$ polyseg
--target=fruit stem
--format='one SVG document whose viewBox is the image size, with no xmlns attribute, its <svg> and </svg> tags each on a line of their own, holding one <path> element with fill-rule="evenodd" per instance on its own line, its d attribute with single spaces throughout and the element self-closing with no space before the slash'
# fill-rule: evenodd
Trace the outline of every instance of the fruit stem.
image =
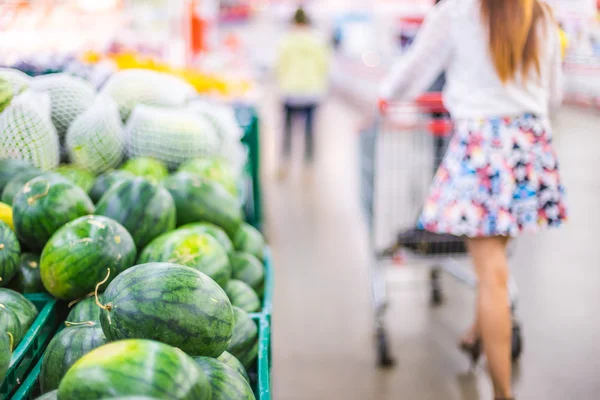
<svg viewBox="0 0 600 400">
<path fill-rule="evenodd" d="M 9 335 L 10 343 L 11 352 L 13 350 L 14 342 L 14 336 L 9 332 L 6 333 Z"/>
<path fill-rule="evenodd" d="M 103 305 L 99 300 L 98 293 L 99 287 L 108 281 L 108 280 L 110 276 L 110 268 L 107 268 L 108 272 L 107 275 L 104 280 L 100 282 L 96 285 L 95 292 L 94 291 L 96 305 L 100 307 L 102 309 L 107 311 L 111 311 L 112 307 L 112 304 Z"/>
<path fill-rule="evenodd" d="M 65 325 L 66 327 L 79 326 L 87 325 L 88 326 L 95 326 L 96 324 L 96 323 L 92 321 L 80 322 L 73 322 L 65 321 Z"/>
<path fill-rule="evenodd" d="M 94 296 L 95 292 L 91 292 L 86 295 L 78 299 L 72 301 L 68 304 L 68 308 L 71 308 L 78 303 L 83 300 L 90 297 Z"/>
</svg>

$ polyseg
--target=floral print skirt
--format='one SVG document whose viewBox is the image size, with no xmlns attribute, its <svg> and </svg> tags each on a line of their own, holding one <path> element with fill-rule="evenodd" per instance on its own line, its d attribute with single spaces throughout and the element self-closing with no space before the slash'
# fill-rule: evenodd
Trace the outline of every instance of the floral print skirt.
<svg viewBox="0 0 600 400">
<path fill-rule="evenodd" d="M 419 219 L 419 227 L 432 232 L 471 237 L 505 236 L 514 237 L 524 232 L 536 232 L 543 226 L 558 226 L 567 218 L 564 200 L 564 190 L 560 178 L 557 157 L 552 145 L 551 129 L 549 119 L 526 115 L 521 117 L 455 121 L 455 131 L 445 156 L 436 174 Z"/>
</svg>

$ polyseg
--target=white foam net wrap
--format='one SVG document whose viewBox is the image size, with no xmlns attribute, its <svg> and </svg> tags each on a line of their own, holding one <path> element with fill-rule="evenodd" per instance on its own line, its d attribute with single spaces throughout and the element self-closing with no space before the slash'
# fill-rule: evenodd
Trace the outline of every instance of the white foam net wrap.
<svg viewBox="0 0 600 400">
<path fill-rule="evenodd" d="M 11 83 L 13 89 L 13 93 L 16 95 L 22 92 L 28 88 L 30 84 L 31 78 L 26 74 L 16 69 L 8 68 L 0 68 L 0 77 L 1 77 Z"/>
<path fill-rule="evenodd" d="M 117 105 L 109 96 L 99 95 L 90 108 L 74 120 L 67 132 L 65 143 L 72 162 L 94 173 L 98 174 L 118 165 L 123 157 L 125 148 L 123 128 Z"/>
<path fill-rule="evenodd" d="M 127 120 L 135 106 L 139 104 L 172 107 L 178 107 L 183 106 L 190 97 L 196 93 L 194 87 L 178 77 L 171 75 L 148 70 L 136 69 L 130 69 L 121 71 L 113 75 L 103 87 L 102 92 L 111 96 L 118 104 L 123 121 Z"/>
<path fill-rule="evenodd" d="M 171 109 L 145 105 L 137 105 L 133 111 L 127 123 L 125 131 L 127 152 L 130 157 L 147 156 L 156 158 L 163 161 L 171 168 L 176 168 L 182 163 L 190 159 L 205 156 L 213 156 L 219 154 L 220 146 L 220 141 L 213 127 L 203 118 L 188 111 Z"/>
<path fill-rule="evenodd" d="M 48 95 L 28 90 L 13 99 L 9 106 L 0 114 L 0 159 L 21 159 L 29 162 L 42 170 L 48 170 L 57 166 L 59 162 L 59 141 L 58 136 L 48 114 L 48 110 L 43 108 L 44 100 Z"/>
<path fill-rule="evenodd" d="M 40 76 L 32 79 L 31 84 L 35 90 L 47 92 L 50 96 L 52 115 L 52 121 L 60 137 L 64 136 L 72 122 L 93 103 L 96 91 L 92 84 L 82 79 L 66 74 L 59 73 Z"/>
</svg>

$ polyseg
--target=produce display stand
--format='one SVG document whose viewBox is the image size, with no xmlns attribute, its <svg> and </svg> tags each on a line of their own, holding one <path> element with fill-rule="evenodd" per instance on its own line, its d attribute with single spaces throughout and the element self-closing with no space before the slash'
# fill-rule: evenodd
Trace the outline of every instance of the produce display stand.
<svg viewBox="0 0 600 400">
<path fill-rule="evenodd" d="M 57 300 L 46 294 L 29 294 L 24 296 L 34 303 L 39 312 L 37 317 L 21 342 L 14 351 L 12 355 L 9 368 L 4 381 L 0 389 L 0 399 L 8 399 L 17 388 L 31 368 L 31 366 L 36 364 L 41 357 L 44 350 L 56 331 L 60 318 L 58 314 Z"/>
<path fill-rule="evenodd" d="M 264 254 L 265 280 L 264 285 L 263 306 L 260 314 L 265 315 L 270 321 L 272 310 L 272 304 L 274 284 L 274 275 L 271 252 L 269 247 L 266 247 Z"/>
<path fill-rule="evenodd" d="M 244 132 L 242 139 L 243 144 L 248 148 L 248 166 L 250 177 L 251 194 L 248 198 L 245 209 L 247 222 L 259 229 L 262 227 L 262 202 L 260 172 L 260 145 L 259 120 L 255 107 L 245 105 L 236 107 L 236 114 L 238 121 Z"/>
</svg>

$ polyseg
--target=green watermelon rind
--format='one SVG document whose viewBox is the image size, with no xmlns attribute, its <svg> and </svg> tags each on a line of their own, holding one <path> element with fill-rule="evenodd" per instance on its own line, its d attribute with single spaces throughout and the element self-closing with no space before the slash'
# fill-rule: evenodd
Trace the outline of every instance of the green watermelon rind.
<svg viewBox="0 0 600 400">
<path fill-rule="evenodd" d="M 241 374 L 226 364 L 216 359 L 208 357 L 193 357 L 196 364 L 202 369 L 209 379 L 211 386 L 213 399 L 255 400 L 254 394 L 249 384 Z"/>
<path fill-rule="evenodd" d="M 91 296 L 80 301 L 75 304 L 71 309 L 66 319 L 67 322 L 72 323 L 81 323 L 91 321 L 96 322 L 100 325 L 100 319 L 101 309 L 97 306 L 95 297 Z M 102 295 L 98 295 L 101 302 L 102 300 Z"/>
<path fill-rule="evenodd" d="M 0 221 L 0 286 L 7 286 L 17 273 L 19 267 L 21 247 L 17 237 L 8 225 L 2 221 Z"/>
<path fill-rule="evenodd" d="M 246 370 L 246 369 L 238 359 L 227 351 L 225 351 L 216 359 L 226 364 L 243 376 L 246 381 L 250 384 L 250 379 Z"/>
<path fill-rule="evenodd" d="M 135 178 L 137 176 L 127 171 L 117 170 L 113 170 L 104 173 L 98 176 L 90 192 L 90 197 L 96 204 L 104 194 L 115 184 L 122 181 Z"/>
<path fill-rule="evenodd" d="M 11 340 L 9 335 L 5 332 L 0 332 L 0 382 L 3 382 L 8 371 L 12 354 L 11 344 Z"/>
<path fill-rule="evenodd" d="M 26 328 L 22 326 L 19 320 L 17 313 L 18 310 L 14 310 L 1 303 L 0 304 L 0 332 L 6 332 L 11 334 L 13 338 L 13 350 L 17 347 L 25 335 L 27 330 Z"/>
<path fill-rule="evenodd" d="M 28 162 L 24 160 L 12 159 L 0 159 L 0 191 L 2 191 L 6 185 L 13 177 L 22 172 L 31 171 L 36 171 L 39 169 L 34 166 Z"/>
<path fill-rule="evenodd" d="M 70 181 L 82 189 L 87 195 L 91 190 L 95 181 L 95 176 L 90 172 L 83 168 L 73 165 L 60 165 L 52 171 L 62 176 Z"/>
<path fill-rule="evenodd" d="M 57 390 L 53 390 L 55 391 L 48 392 L 37 398 L 34 400 L 57 400 L 57 395 L 58 391 Z"/>
<path fill-rule="evenodd" d="M 255 291 L 246 283 L 240 280 L 232 279 L 227 284 L 224 289 L 231 302 L 232 306 L 236 306 L 249 313 L 259 312 L 261 307 L 261 303 L 259 298 Z"/>
<path fill-rule="evenodd" d="M 7 287 L 20 293 L 25 294 L 42 293 L 46 292 L 42 282 L 39 270 L 39 266 L 40 256 L 33 253 L 21 253 L 19 266 L 16 274 Z"/>
<path fill-rule="evenodd" d="M 15 175 L 5 186 L 1 196 L 0 201 L 4 203 L 12 206 L 13 202 L 15 196 L 22 187 L 30 180 L 42 174 L 42 172 L 38 170 L 39 171 L 27 171 L 21 172 Z"/>
<path fill-rule="evenodd" d="M 266 244 L 264 237 L 256 228 L 246 223 L 242 223 L 242 224 L 236 233 L 233 239 L 234 246 L 237 251 L 251 254 L 260 260 L 264 262 L 264 251 Z"/>
<path fill-rule="evenodd" d="M 168 169 L 164 163 L 156 159 L 148 157 L 137 157 L 129 160 L 122 165 L 120 169 L 131 173 L 136 176 L 144 178 L 154 183 L 159 183 L 168 176 Z"/>
<path fill-rule="evenodd" d="M 20 323 L 24 330 L 28 330 L 38 316 L 38 311 L 35 305 L 29 300 L 21 294 L 13 290 L 4 288 L 0 288 L 0 304 L 3 304 L 12 310 L 16 313 Z"/>
<path fill-rule="evenodd" d="M 263 264 L 254 256 L 252 254 L 240 252 L 235 252 L 230 258 L 232 269 L 232 279 L 240 280 L 246 283 L 260 296 L 263 296 L 266 272 Z"/>
<path fill-rule="evenodd" d="M 233 307 L 235 323 L 233 335 L 230 343 L 226 350 L 228 352 L 238 359 L 247 370 L 250 368 L 258 353 L 258 328 L 248 313 L 238 307 Z"/>
</svg>

